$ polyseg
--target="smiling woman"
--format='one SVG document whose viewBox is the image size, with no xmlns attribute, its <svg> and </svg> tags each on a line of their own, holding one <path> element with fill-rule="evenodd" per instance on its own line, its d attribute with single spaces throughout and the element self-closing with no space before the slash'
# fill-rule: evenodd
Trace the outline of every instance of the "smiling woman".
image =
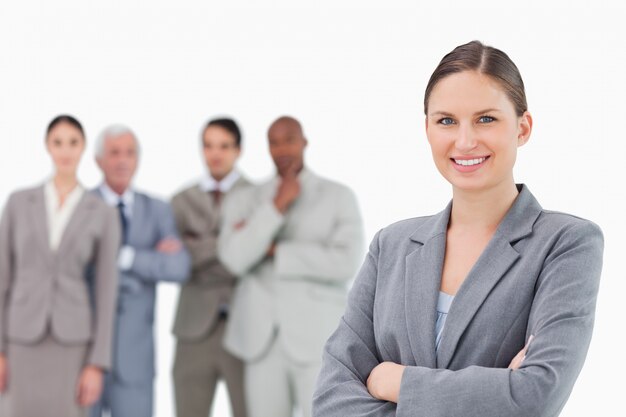
<svg viewBox="0 0 626 417">
<path fill-rule="evenodd" d="M 344 317 L 327 343 L 313 407 L 314 416 L 358 415 L 377 416 L 494 417 L 506 415 L 516 417 L 558 416 L 566 401 L 584 362 L 592 332 L 598 286 L 602 264 L 603 238 L 600 229 L 593 223 L 571 215 L 543 210 L 526 185 L 514 183 L 513 172 L 518 147 L 528 142 L 532 129 L 532 118 L 528 112 L 522 79 L 514 63 L 501 51 L 475 41 L 458 47 L 444 57 L 431 77 L 425 95 L 426 130 L 436 168 L 452 186 L 452 202 L 437 215 L 403 220 L 379 231 L 351 291 Z"/>
</svg>

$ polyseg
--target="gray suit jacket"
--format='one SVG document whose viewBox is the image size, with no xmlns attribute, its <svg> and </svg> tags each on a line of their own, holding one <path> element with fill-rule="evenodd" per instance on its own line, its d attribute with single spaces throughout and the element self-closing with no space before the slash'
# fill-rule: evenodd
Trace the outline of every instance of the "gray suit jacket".
<svg viewBox="0 0 626 417">
<path fill-rule="evenodd" d="M 106 368 L 110 367 L 114 309 L 117 292 L 118 274 L 115 266 L 120 237 L 119 223 L 116 212 L 90 193 L 84 194 L 67 225 L 58 249 L 53 252 L 49 247 L 44 191 L 44 186 L 16 192 L 9 197 L 0 224 L 0 352 L 4 349 L 5 338 L 17 343 L 33 343 L 44 337 L 49 327 L 58 340 L 69 343 L 90 343 L 87 363 Z M 94 300 L 90 303 L 89 290 L 85 277 L 86 269 L 91 265 L 94 271 Z"/>
<path fill-rule="evenodd" d="M 522 185 L 521 192 L 459 290 L 448 314 L 439 350 L 435 351 L 436 300 L 440 285 L 450 207 L 435 216 L 410 219 L 391 225 L 378 233 L 371 244 L 369 253 L 350 294 L 348 306 L 338 328 L 327 343 L 314 401 L 314 416 L 351 416 L 500 417 L 558 416 L 570 393 L 584 361 L 591 336 L 602 261 L 603 239 L 600 229 L 593 223 L 570 215 L 543 210 L 527 188 Z M 366 379 L 373 368 L 384 360 L 408 365 L 403 375 L 398 404 L 379 401 L 370 396 L 366 388 Z M 534 337 L 521 368 L 515 371 L 506 369 L 511 360 L 522 348 L 530 335 Z"/>
<path fill-rule="evenodd" d="M 352 279 L 362 258 L 363 242 L 362 223 L 355 196 L 347 187 L 319 177 L 305 169 L 300 173 L 301 194 L 283 217 L 276 209 L 273 200 L 279 180 L 275 178 L 264 184 L 235 193 L 225 206 L 223 229 L 219 239 L 218 253 L 225 266 L 242 279 L 236 289 L 224 342 L 227 349 L 244 360 L 252 360 L 263 357 L 277 330 L 286 351 L 293 359 L 302 363 L 319 362 L 323 345 L 335 326 L 345 306 L 347 282 Z M 266 257 L 266 253 L 272 242 L 277 242 L 274 257 Z"/>
<path fill-rule="evenodd" d="M 215 205 L 210 195 L 195 184 L 175 195 L 172 200 L 172 204 L 178 230 L 191 256 L 192 262 L 191 276 L 181 289 L 173 332 L 179 339 L 189 341 L 202 339 L 211 333 L 218 321 L 220 305 L 229 303 L 237 279 L 227 271 L 217 257 L 217 241 L 219 233 L 221 216 L 220 207 Z M 221 204 L 223 206 L 231 193 L 249 186 L 250 182 L 241 176 L 225 196 Z"/>
<path fill-rule="evenodd" d="M 148 383 L 154 378 L 154 314 L 157 282 L 162 281 L 181 282 L 187 279 L 190 262 L 189 256 L 185 248 L 174 254 L 164 254 L 156 251 L 155 246 L 162 239 L 170 237 L 178 237 L 173 215 L 169 204 L 135 191 L 132 216 L 129 221 L 128 245 L 134 248 L 135 254 L 131 269 L 120 272 L 120 285 L 116 319 L 112 371 L 117 378 L 127 383 Z M 101 197 L 100 191 L 95 190 L 94 194 Z"/>
</svg>

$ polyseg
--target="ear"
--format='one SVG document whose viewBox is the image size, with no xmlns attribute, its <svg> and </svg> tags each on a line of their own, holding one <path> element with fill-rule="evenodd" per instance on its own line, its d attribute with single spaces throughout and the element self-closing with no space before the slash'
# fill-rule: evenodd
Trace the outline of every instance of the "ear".
<svg viewBox="0 0 626 417">
<path fill-rule="evenodd" d="M 101 158 L 97 157 L 95 159 L 96 163 L 100 169 L 101 170 L 103 171 L 102 163 Z"/>
<path fill-rule="evenodd" d="M 533 122 L 531 114 L 527 110 L 520 118 L 519 122 L 518 133 L 518 147 L 523 145 L 527 143 L 530 137 L 532 130 Z"/>
<path fill-rule="evenodd" d="M 308 145 L 308 140 L 304 137 L 303 136 L 304 146 L 302 147 L 306 148 Z"/>
</svg>

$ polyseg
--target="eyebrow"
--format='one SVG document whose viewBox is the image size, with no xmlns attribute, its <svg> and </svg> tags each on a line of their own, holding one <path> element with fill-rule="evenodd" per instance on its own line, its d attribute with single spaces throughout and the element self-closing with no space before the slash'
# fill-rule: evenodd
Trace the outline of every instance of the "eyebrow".
<svg viewBox="0 0 626 417">
<path fill-rule="evenodd" d="M 489 108 L 474 113 L 474 116 L 482 114 L 495 112 L 499 112 L 500 110 L 496 108 Z M 436 111 L 431 114 L 432 116 L 439 115 L 447 117 L 451 117 L 454 116 L 453 114 L 448 112 L 442 111 Z"/>
</svg>

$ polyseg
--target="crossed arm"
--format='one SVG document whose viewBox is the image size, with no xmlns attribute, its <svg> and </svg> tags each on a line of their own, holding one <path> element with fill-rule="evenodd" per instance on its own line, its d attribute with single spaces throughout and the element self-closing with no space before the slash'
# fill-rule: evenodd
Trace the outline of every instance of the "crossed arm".
<svg viewBox="0 0 626 417">
<path fill-rule="evenodd" d="M 347 309 L 337 329 L 327 343 L 323 358 L 323 364 L 314 400 L 313 415 L 317 417 L 348 415 L 355 416 L 400 417 L 421 415 L 438 417 L 473 416 L 498 417 L 503 415 L 517 417 L 554 416 L 565 403 L 583 363 L 591 336 L 596 297 L 602 260 L 602 236 L 597 226 L 590 223 L 581 223 L 565 233 L 546 260 L 538 282 L 528 324 L 529 333 L 535 335 L 529 350 L 513 359 L 511 369 L 472 366 L 456 371 L 388 363 L 381 366 L 373 326 L 373 305 L 376 287 L 379 246 L 379 235 L 373 240 L 370 250 L 349 297 Z"/>
<path fill-rule="evenodd" d="M 187 279 L 190 266 L 190 257 L 179 238 L 172 211 L 169 205 L 164 203 L 160 203 L 154 208 L 158 210 L 158 232 L 159 240 L 154 248 L 145 249 L 133 248 L 133 254 L 132 261 L 128 267 L 128 271 L 134 276 L 138 277 L 145 281 L 162 281 L 181 282 Z"/>
<path fill-rule="evenodd" d="M 218 251 L 223 264 L 236 275 L 242 276 L 266 257 L 274 257 L 276 273 L 285 279 L 313 279 L 330 283 L 335 282 L 342 283 L 352 277 L 362 252 L 362 224 L 357 202 L 353 194 L 346 189 L 335 195 L 334 227 L 327 238 L 323 240 L 287 239 L 276 240 L 276 236 L 284 225 L 284 213 L 289 209 L 279 202 L 284 192 L 280 187 L 274 201 L 265 201 L 252 208 L 250 199 L 245 195 L 234 195 L 224 211 L 224 226 L 219 239 Z M 293 202 L 299 193 L 295 193 L 288 201 Z"/>
</svg>

